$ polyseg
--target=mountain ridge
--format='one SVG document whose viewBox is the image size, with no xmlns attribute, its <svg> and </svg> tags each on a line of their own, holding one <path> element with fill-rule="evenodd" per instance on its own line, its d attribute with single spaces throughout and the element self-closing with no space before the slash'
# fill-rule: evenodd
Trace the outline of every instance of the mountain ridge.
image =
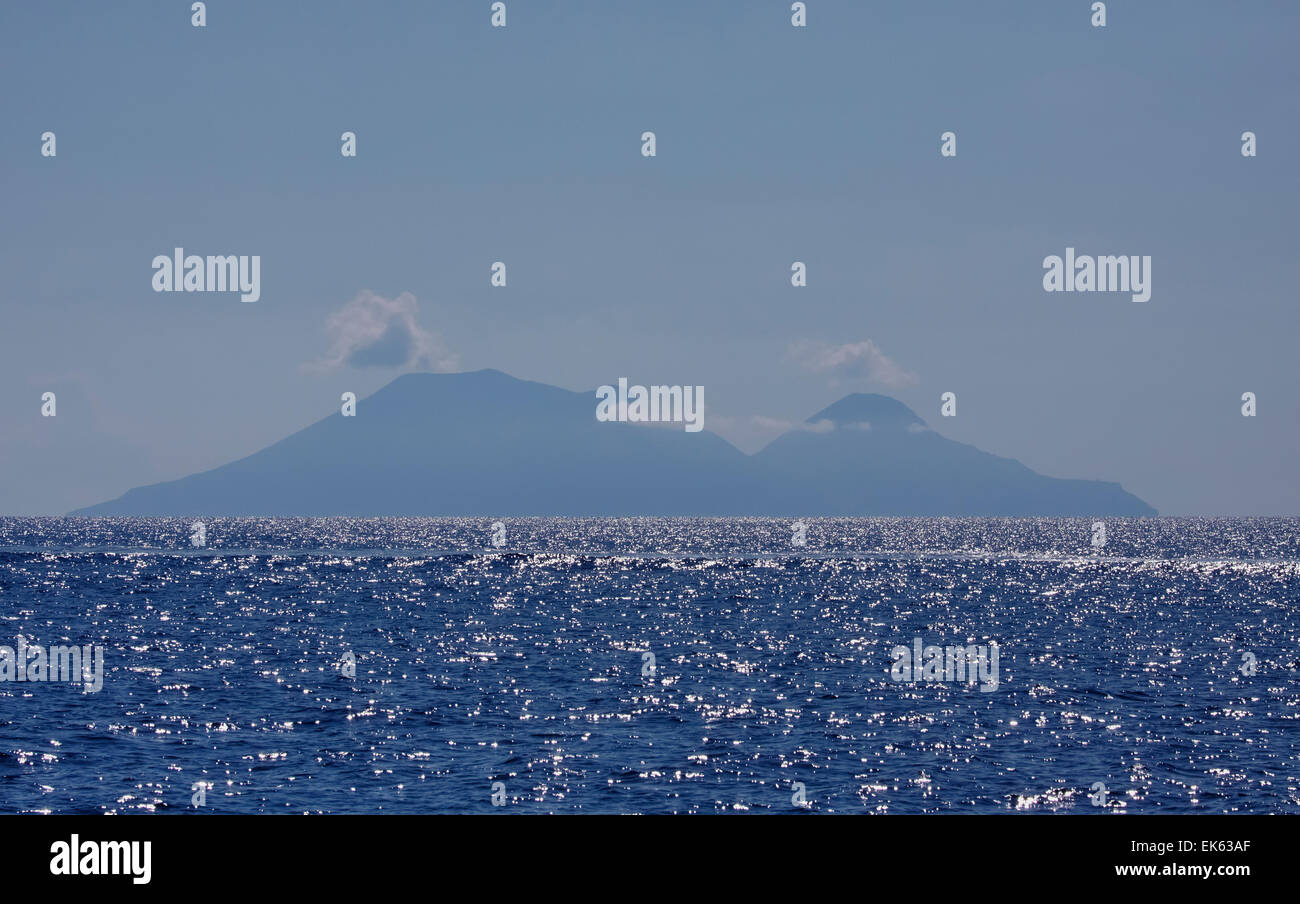
<svg viewBox="0 0 1300 904">
<path fill-rule="evenodd" d="M 337 412 L 245 457 L 186 477 L 131 489 L 120 497 L 73 511 L 72 515 L 197 516 L 522 516 L 1113 515 L 1153 515 L 1156 511 L 1116 483 L 1046 477 L 1019 463 L 940 436 L 901 401 L 877 394 L 853 393 L 831 404 L 750 456 L 707 429 L 698 433 L 595 420 L 595 395 L 516 378 L 493 368 L 452 374 L 404 373 L 358 403 L 355 418 Z"/>
</svg>

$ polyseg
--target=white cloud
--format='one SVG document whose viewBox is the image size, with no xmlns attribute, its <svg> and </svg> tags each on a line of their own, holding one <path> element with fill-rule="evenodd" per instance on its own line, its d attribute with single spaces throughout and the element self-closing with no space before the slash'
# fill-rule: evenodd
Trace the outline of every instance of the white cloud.
<svg viewBox="0 0 1300 904">
<path fill-rule="evenodd" d="M 805 339 L 794 342 L 787 348 L 786 357 L 807 371 L 818 373 L 827 373 L 840 380 L 848 381 L 863 380 L 895 388 L 915 383 L 917 379 L 880 350 L 871 340 L 836 345 Z"/>
<path fill-rule="evenodd" d="M 385 367 L 446 372 L 459 369 L 458 357 L 446 349 L 439 335 L 424 328 L 418 323 L 418 301 L 408 292 L 390 300 L 368 290 L 363 290 L 344 306 L 327 317 L 325 328 L 331 340 L 331 350 L 327 356 L 311 365 L 312 369 L 328 370 L 344 366 L 359 367 Z"/>
</svg>

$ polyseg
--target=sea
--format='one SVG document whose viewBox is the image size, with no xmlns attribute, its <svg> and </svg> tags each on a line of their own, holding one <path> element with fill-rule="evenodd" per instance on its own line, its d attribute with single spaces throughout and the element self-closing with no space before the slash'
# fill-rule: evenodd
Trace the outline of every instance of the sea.
<svg viewBox="0 0 1300 904">
<path fill-rule="evenodd" d="M 1300 813 L 1300 519 L 1106 519 L 998 519 L 318 518 L 0 518 L 0 811 L 12 813 L 1114 813 Z M 19 646 L 103 648 L 97 689 L 84 673 L 17 678 Z M 933 647 L 942 655 L 932 665 L 900 668 L 902 658 Z M 957 648 L 979 658 L 984 680 L 962 668 Z"/>
</svg>

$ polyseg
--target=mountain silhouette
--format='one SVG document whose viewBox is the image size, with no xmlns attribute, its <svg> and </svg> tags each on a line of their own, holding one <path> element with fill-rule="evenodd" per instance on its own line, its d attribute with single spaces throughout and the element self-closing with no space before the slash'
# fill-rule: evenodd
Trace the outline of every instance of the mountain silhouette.
<svg viewBox="0 0 1300 904">
<path fill-rule="evenodd" d="M 809 512 L 824 515 L 890 514 L 895 515 L 1080 516 L 1095 515 L 1155 515 L 1155 510 L 1114 483 L 1053 478 L 1040 475 L 1017 461 L 989 454 L 969 445 L 949 440 L 930 429 L 911 409 L 896 400 L 875 394 L 852 394 L 809 418 L 805 428 L 781 435 L 754 457 L 754 466 L 771 492 L 769 502 L 774 514 Z"/>
<path fill-rule="evenodd" d="M 940 437 L 904 404 L 881 395 L 851 394 L 749 457 L 713 433 L 684 431 L 681 424 L 651 425 L 596 421 L 594 392 L 574 392 L 488 370 L 465 373 L 403 375 L 358 404 L 355 418 L 334 414 L 254 454 L 206 472 L 131 490 L 118 499 L 77 510 L 74 515 L 153 516 L 466 516 L 1019 515 L 1153 515 L 1155 510 L 1113 483 L 1047 478 L 1016 462 Z"/>
</svg>

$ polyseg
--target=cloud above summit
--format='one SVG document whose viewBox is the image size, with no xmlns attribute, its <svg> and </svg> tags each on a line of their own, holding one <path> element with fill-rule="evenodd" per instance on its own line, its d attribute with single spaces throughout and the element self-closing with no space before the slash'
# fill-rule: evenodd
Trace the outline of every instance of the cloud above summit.
<svg viewBox="0 0 1300 904">
<path fill-rule="evenodd" d="M 903 387 L 917 382 L 917 378 L 884 353 L 870 339 L 838 345 L 812 340 L 805 339 L 790 343 L 786 351 L 786 358 L 805 370 L 814 373 L 828 374 L 837 381 L 874 383 L 893 388 Z"/>
<path fill-rule="evenodd" d="M 445 372 L 458 370 L 459 358 L 446 348 L 440 335 L 423 327 L 418 320 L 418 300 L 407 291 L 390 300 L 369 290 L 363 290 L 344 306 L 328 315 L 325 327 L 331 346 L 329 353 L 323 358 L 308 365 L 311 370 L 324 371 L 346 366 L 357 368 L 393 368 Z"/>
</svg>

